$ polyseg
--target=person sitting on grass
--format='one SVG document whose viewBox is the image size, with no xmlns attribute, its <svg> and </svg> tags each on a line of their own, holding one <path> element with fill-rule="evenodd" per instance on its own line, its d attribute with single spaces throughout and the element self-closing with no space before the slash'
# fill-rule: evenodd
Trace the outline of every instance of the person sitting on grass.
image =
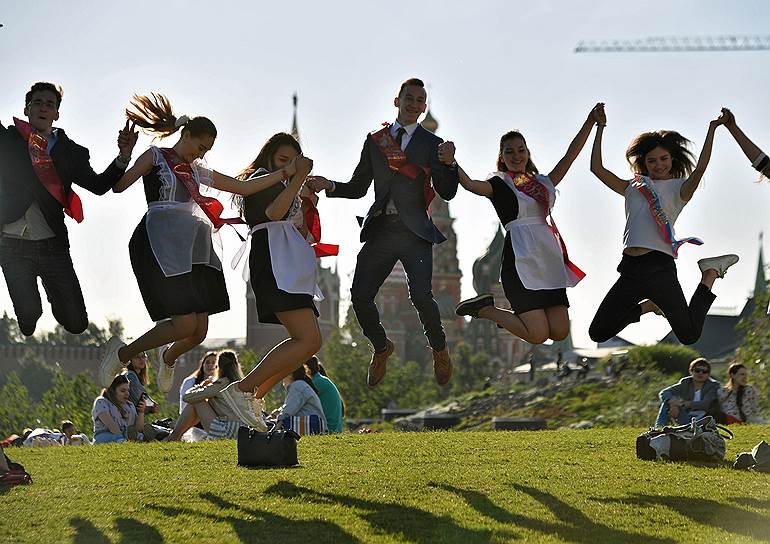
<svg viewBox="0 0 770 544">
<path fill-rule="evenodd" d="M 755 388 L 748 384 L 748 370 L 746 366 L 740 363 L 732 363 L 728 369 L 728 380 L 726 385 L 718 390 L 718 394 L 721 411 L 725 414 L 727 424 L 740 423 L 764 423 L 759 406 L 759 397 Z"/>
<path fill-rule="evenodd" d="M 720 383 L 710 377 L 711 367 L 706 358 L 697 358 L 689 364 L 690 376 L 684 377 L 677 383 L 660 391 L 659 396 L 661 404 L 655 427 L 663 427 L 669 424 L 671 418 L 679 424 L 685 424 L 690 422 L 692 417 L 698 419 L 708 414 L 716 414 L 717 393 L 720 387 Z"/>
<path fill-rule="evenodd" d="M 180 387 L 179 396 L 179 413 L 182 413 L 187 404 L 183 399 L 184 395 L 194 386 L 201 384 L 205 380 L 211 382 L 217 380 L 217 363 L 218 353 L 215 351 L 208 351 L 201 359 L 197 369 L 186 378 L 185 378 Z"/>
<path fill-rule="evenodd" d="M 337 433 L 342 432 L 343 428 L 344 405 L 340 393 L 336 386 L 326 375 L 322 365 L 317 357 L 313 356 L 305 363 L 306 371 L 318 393 L 328 425 L 328 432 L 333 433 Z"/>
<path fill-rule="evenodd" d="M 142 399 L 136 406 L 130 401 L 129 392 L 130 383 L 126 374 L 122 373 L 115 376 L 110 385 L 102 391 L 101 395 L 95 399 L 92 411 L 92 417 L 94 424 L 94 444 L 100 444 L 114 442 L 121 443 L 127 440 L 143 440 L 143 435 L 139 430 L 144 428 L 144 415 L 145 405 Z"/>
<path fill-rule="evenodd" d="M 238 416 L 222 398 L 221 393 L 229 384 L 239 381 L 244 377 L 235 352 L 227 350 L 219 353 L 217 359 L 217 379 L 213 381 L 206 379 L 201 383 L 190 388 L 183 396 L 182 400 L 187 404 L 180 415 L 174 428 L 167 441 L 180 441 L 185 432 L 200 422 L 203 428 L 208 434 L 209 439 L 235 438 L 239 427 L 249 423 L 240 421 Z"/>
<path fill-rule="evenodd" d="M 80 433 L 75 425 L 69 420 L 63 420 L 61 423 L 60 428 L 63 435 L 62 440 L 63 445 L 91 445 L 90 439 L 84 433 Z"/>
<path fill-rule="evenodd" d="M 149 355 L 144 351 L 131 358 L 126 368 L 126 376 L 129 381 L 129 399 L 136 407 L 141 400 L 144 400 L 145 406 L 145 413 L 155 413 L 159 411 L 158 403 L 153 400 L 149 395 L 146 388 L 149 383 L 148 366 Z"/>
<path fill-rule="evenodd" d="M 284 404 L 270 414 L 272 418 L 285 429 L 295 430 L 299 435 L 310 434 L 324 434 L 328 428 L 327 420 L 318 394 L 318 390 L 306 373 L 304 365 L 301 365 L 282 380 L 287 393 Z M 306 418 L 307 426 L 303 428 L 299 422 L 295 421 L 295 418 Z"/>
</svg>

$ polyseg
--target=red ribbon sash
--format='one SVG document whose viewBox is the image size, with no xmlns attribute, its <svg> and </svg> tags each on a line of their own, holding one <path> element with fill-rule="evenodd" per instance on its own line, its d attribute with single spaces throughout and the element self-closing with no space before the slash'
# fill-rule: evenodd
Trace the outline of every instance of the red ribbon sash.
<svg viewBox="0 0 770 544">
<path fill-rule="evenodd" d="M 398 172 L 412 180 L 418 180 L 420 175 L 424 175 L 423 187 L 424 191 L 425 208 L 427 211 L 436 193 L 431 184 L 431 172 L 429 168 L 409 163 L 406 155 L 390 133 L 390 123 L 383 123 L 383 128 L 370 134 L 377 146 L 386 158 L 389 168 L 393 171 Z"/>
<path fill-rule="evenodd" d="M 160 148 L 161 153 L 178 180 L 181 182 L 188 191 L 193 199 L 213 225 L 215 231 L 227 224 L 245 224 L 245 222 L 241 217 L 225 218 L 220 217 L 224 210 L 223 206 L 217 199 L 201 195 L 190 164 L 179 161 L 172 149 L 164 148 Z"/>
<path fill-rule="evenodd" d="M 530 173 L 516 173 L 508 171 L 508 174 L 511 178 L 516 189 L 532 198 L 542 206 L 543 215 L 549 228 L 560 244 L 565 265 L 580 281 L 587 275 L 573 263 L 569 259 L 566 245 L 550 213 L 550 197 L 549 192 L 546 186 L 537 180 L 535 176 Z"/>
<path fill-rule="evenodd" d="M 321 243 L 321 228 L 320 215 L 316 206 L 317 198 L 317 195 L 310 196 L 301 196 L 305 227 L 308 233 L 303 233 L 306 239 L 314 251 L 317 258 L 329 256 L 336 256 L 339 252 L 339 245 L 331 244 Z"/>
<path fill-rule="evenodd" d="M 33 169 L 38 179 L 46 189 L 62 206 L 66 214 L 71 217 L 79 223 L 84 219 L 82 203 L 78 195 L 72 190 L 66 191 L 63 183 L 55 168 L 51 157 L 47 150 L 48 142 L 44 136 L 35 132 L 29 123 L 14 117 L 14 123 L 21 136 L 26 140 Z"/>
</svg>

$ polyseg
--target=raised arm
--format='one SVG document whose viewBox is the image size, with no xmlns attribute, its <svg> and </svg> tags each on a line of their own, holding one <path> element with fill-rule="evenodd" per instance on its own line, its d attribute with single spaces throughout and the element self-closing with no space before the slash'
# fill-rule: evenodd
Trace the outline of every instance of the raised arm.
<svg viewBox="0 0 770 544">
<path fill-rule="evenodd" d="M 724 124 L 730 133 L 734 138 L 747 158 L 752 164 L 754 168 L 761 172 L 765 169 L 770 161 L 765 160 L 764 154 L 758 146 L 746 136 L 744 132 L 737 126 L 734 115 L 728 108 L 722 108 L 722 113 L 725 118 Z"/>
<path fill-rule="evenodd" d="M 598 110 L 605 105 L 602 103 L 597 103 L 591 110 L 579 131 L 570 144 L 565 155 L 557 164 L 549 174 L 548 176 L 554 186 L 556 186 L 562 180 L 577 157 L 583 148 L 594 125 L 599 123 Z"/>
<path fill-rule="evenodd" d="M 451 200 L 456 194 L 459 182 L 458 175 L 458 168 L 455 158 L 455 144 L 449 140 L 438 144 L 435 150 L 431 155 L 431 176 L 433 186 L 440 197 L 447 201 Z"/>
<path fill-rule="evenodd" d="M 213 187 L 216 189 L 245 196 L 248 196 L 268 188 L 280 181 L 288 178 L 293 175 L 296 171 L 295 161 L 293 160 L 282 169 L 244 181 L 239 180 L 213 170 Z"/>
<path fill-rule="evenodd" d="M 491 183 L 487 181 L 472 180 L 462 168 L 458 167 L 459 184 L 465 189 L 473 193 L 481 196 L 490 197 L 492 196 L 493 191 Z"/>
<path fill-rule="evenodd" d="M 296 171 L 290 180 L 287 186 L 273 201 L 265 210 L 267 217 L 273 221 L 279 221 L 285 216 L 294 200 L 302 187 L 306 177 L 312 169 L 313 161 L 307 157 L 301 156 L 296 158 Z"/>
<path fill-rule="evenodd" d="M 709 162 L 711 156 L 715 131 L 718 126 L 724 124 L 726 118 L 724 113 L 717 119 L 710 121 L 707 133 L 696 167 L 688 178 L 682 185 L 679 193 L 683 201 L 689 201 L 697 188 Z"/>
<path fill-rule="evenodd" d="M 152 152 L 149 148 L 135 161 L 134 165 L 127 170 L 116 184 L 112 188 L 113 192 L 120 193 L 124 191 L 134 183 L 141 177 L 149 173 L 153 165 L 153 156 Z"/>
<path fill-rule="evenodd" d="M 591 159 L 591 172 L 595 175 L 608 187 L 620 195 L 624 195 L 628 182 L 620 178 L 605 168 L 602 163 L 602 157 L 601 150 L 603 131 L 606 126 L 606 117 L 603 104 L 596 110 L 597 120 L 597 128 L 593 145 Z"/>
</svg>

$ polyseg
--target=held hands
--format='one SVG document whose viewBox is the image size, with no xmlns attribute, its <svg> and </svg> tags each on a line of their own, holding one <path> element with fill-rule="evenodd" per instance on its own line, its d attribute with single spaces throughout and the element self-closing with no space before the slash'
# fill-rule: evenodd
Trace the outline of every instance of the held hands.
<svg viewBox="0 0 770 544">
<path fill-rule="evenodd" d="M 597 103 L 592 109 L 589 114 L 588 119 L 592 121 L 599 126 L 606 126 L 606 115 L 604 109 L 605 103 Z"/>
<path fill-rule="evenodd" d="M 720 115 L 717 119 L 710 121 L 709 125 L 709 129 L 713 130 L 714 129 L 721 125 L 726 124 L 727 116 L 724 111 L 724 108 L 722 112 Z M 734 119 L 733 117 L 733 121 L 734 123 Z"/>
<path fill-rule="evenodd" d="M 294 158 L 295 171 L 295 175 L 304 180 L 313 168 L 313 162 L 310 158 L 300 155 Z"/>
<path fill-rule="evenodd" d="M 720 118 L 724 118 L 723 123 L 728 130 L 733 130 L 736 126 L 736 121 L 734 115 L 728 108 L 724 107 L 721 110 L 722 114 L 721 114 Z"/>
<path fill-rule="evenodd" d="M 132 122 L 129 127 L 129 121 L 127 120 L 124 128 L 119 131 L 118 139 L 117 141 L 119 149 L 119 154 L 121 161 L 127 163 L 130 161 L 133 149 L 137 142 L 138 136 L 138 132 L 135 128 L 135 123 Z"/>
<path fill-rule="evenodd" d="M 305 186 L 314 192 L 317 193 L 321 191 L 331 189 L 333 184 L 326 178 L 322 176 L 311 176 L 306 179 L 306 184 Z"/>
<path fill-rule="evenodd" d="M 438 155 L 439 161 L 447 165 L 451 165 L 455 160 L 455 144 L 449 140 L 438 145 Z"/>
</svg>

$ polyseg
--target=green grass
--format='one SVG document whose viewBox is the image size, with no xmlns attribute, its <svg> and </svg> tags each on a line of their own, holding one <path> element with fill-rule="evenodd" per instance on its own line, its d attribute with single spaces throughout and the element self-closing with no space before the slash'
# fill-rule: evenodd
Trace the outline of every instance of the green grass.
<svg viewBox="0 0 770 544">
<path fill-rule="evenodd" d="M 770 475 L 733 471 L 727 463 L 718 467 L 637 461 L 633 443 L 640 429 L 623 428 L 580 431 L 401 433 L 382 433 L 304 438 L 299 445 L 301 468 L 254 470 L 237 467 L 234 441 L 191 444 L 136 444 L 73 448 L 12 449 L 8 453 L 32 473 L 35 483 L 0 492 L 0 542 L 47 544 L 51 543 L 262 542 L 274 544 L 289 542 L 407 542 L 424 543 L 519 542 L 662 543 L 685 542 L 770 542 Z M 728 460 L 770 435 L 770 426 L 736 428 L 736 439 L 728 444 Z"/>
</svg>

